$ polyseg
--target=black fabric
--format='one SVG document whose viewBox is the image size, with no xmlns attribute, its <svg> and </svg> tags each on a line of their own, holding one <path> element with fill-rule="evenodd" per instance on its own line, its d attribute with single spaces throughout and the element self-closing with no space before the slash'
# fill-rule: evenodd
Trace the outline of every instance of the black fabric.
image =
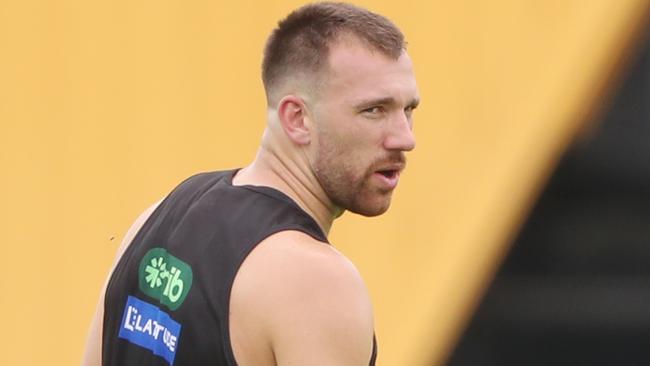
<svg viewBox="0 0 650 366">
<path fill-rule="evenodd" d="M 104 366 L 129 366 L 168 365 L 169 361 L 148 349 L 118 336 L 125 320 L 127 299 L 132 297 L 157 307 L 181 326 L 180 335 L 175 346 L 174 366 L 193 365 L 236 365 L 230 342 L 228 318 L 231 287 L 238 269 L 246 257 L 260 241 L 277 232 L 287 230 L 301 231 L 326 244 L 328 240 L 315 221 L 287 196 L 273 188 L 253 186 L 232 186 L 232 178 L 237 170 L 197 174 L 179 185 L 155 210 L 139 231 L 117 265 L 108 285 L 105 300 L 102 361 Z M 141 261 L 152 248 L 162 248 L 168 253 L 191 267 L 193 276 L 190 289 L 185 299 L 178 308 L 172 309 L 159 298 L 154 298 L 142 291 L 139 281 Z M 373 346 L 373 365 L 377 350 Z"/>
</svg>

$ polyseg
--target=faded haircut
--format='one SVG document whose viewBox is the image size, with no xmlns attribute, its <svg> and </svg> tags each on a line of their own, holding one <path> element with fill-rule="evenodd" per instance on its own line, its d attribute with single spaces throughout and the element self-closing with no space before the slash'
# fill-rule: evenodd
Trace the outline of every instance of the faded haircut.
<svg viewBox="0 0 650 366">
<path fill-rule="evenodd" d="M 389 19 L 354 5 L 342 3 L 320 2 L 306 5 L 294 11 L 278 23 L 268 39 L 265 47 L 262 68 L 262 76 L 268 104 L 275 104 L 278 90 L 289 77 L 297 75 L 318 75 L 327 63 L 329 52 L 329 47 L 341 37 L 351 35 L 359 40 L 364 44 L 386 56 L 397 60 L 406 47 L 403 34 Z"/>
</svg>

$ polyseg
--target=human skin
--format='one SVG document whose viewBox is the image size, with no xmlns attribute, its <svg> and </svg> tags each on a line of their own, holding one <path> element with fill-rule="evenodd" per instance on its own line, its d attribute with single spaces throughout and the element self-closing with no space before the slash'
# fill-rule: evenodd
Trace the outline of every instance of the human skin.
<svg viewBox="0 0 650 366">
<path fill-rule="evenodd" d="M 413 131 L 412 111 L 420 103 L 410 58 L 404 51 L 397 61 L 376 52 L 372 52 L 354 39 L 345 38 L 332 50 L 329 62 L 330 68 L 325 86 L 314 104 L 315 132 L 317 137 L 314 141 L 312 165 L 319 182 L 334 205 L 367 216 L 374 216 L 384 213 L 389 207 L 393 191 L 406 164 L 404 152 L 413 150 L 415 146 Z"/>
</svg>

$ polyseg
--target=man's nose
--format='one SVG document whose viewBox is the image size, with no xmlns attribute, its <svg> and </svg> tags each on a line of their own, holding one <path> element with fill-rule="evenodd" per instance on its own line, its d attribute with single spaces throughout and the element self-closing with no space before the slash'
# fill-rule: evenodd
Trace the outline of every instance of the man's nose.
<svg viewBox="0 0 650 366">
<path fill-rule="evenodd" d="M 388 150 L 410 151 L 414 149 L 416 143 L 412 127 L 412 123 L 411 119 L 407 117 L 405 112 L 403 112 L 393 120 L 389 128 L 389 130 L 384 141 L 384 147 Z"/>
</svg>

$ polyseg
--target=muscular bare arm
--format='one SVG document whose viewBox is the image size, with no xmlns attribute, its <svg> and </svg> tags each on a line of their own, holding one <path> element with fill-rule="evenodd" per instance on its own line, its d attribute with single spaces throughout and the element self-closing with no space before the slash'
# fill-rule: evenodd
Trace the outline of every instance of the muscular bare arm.
<svg viewBox="0 0 650 366">
<path fill-rule="evenodd" d="M 115 259 L 103 286 L 100 295 L 87 337 L 86 346 L 82 361 L 82 366 L 97 366 L 101 365 L 101 352 L 104 304 L 104 298 L 107 285 L 111 275 L 117 263 L 139 230 L 153 212 L 162 201 L 160 200 L 144 211 L 134 222 L 127 232 L 118 248 Z"/>
<path fill-rule="evenodd" d="M 316 241 L 303 233 L 288 231 L 276 234 L 262 242 L 249 256 L 241 267 L 232 290 L 230 323 L 233 349 L 240 366 L 256 365 L 303 365 L 367 366 L 371 357 L 373 333 L 373 321 L 372 310 L 367 290 L 356 268 L 331 246 Z"/>
</svg>

